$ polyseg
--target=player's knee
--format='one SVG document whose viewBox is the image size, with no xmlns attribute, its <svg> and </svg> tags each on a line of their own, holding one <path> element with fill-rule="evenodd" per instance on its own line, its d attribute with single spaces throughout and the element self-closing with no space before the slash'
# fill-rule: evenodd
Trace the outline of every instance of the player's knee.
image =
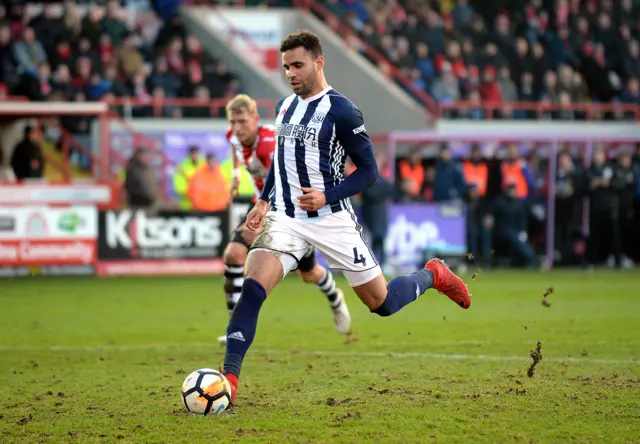
<svg viewBox="0 0 640 444">
<path fill-rule="evenodd" d="M 283 277 L 283 266 L 279 258 L 270 252 L 258 250 L 254 250 L 248 257 L 245 269 L 246 279 L 253 279 L 264 287 L 268 295 Z"/>
<path fill-rule="evenodd" d="M 317 283 L 318 281 L 318 277 L 316 273 L 315 273 L 313 269 L 312 271 L 299 271 L 299 274 L 305 283 Z"/>
<path fill-rule="evenodd" d="M 226 248 L 223 254 L 223 260 L 225 264 L 239 265 L 243 265 L 246 261 L 247 255 L 247 250 L 245 246 L 239 243 L 235 242 L 231 242 Z"/>
</svg>

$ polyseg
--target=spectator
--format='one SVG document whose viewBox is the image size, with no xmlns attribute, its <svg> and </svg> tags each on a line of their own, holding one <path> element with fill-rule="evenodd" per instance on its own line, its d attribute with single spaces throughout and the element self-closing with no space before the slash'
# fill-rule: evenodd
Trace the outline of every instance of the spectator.
<svg viewBox="0 0 640 444">
<path fill-rule="evenodd" d="M 113 64 L 109 64 L 104 71 L 104 79 L 108 84 L 108 92 L 112 93 L 114 96 L 121 97 L 129 95 L 128 87 L 119 80 L 117 70 L 117 65 Z"/>
<path fill-rule="evenodd" d="M 138 148 L 130 159 L 127 166 L 124 186 L 129 207 L 133 209 L 139 209 L 151 211 L 156 207 L 158 198 L 157 193 L 157 181 L 155 177 L 154 171 L 150 164 L 150 155 L 145 148 Z"/>
<path fill-rule="evenodd" d="M 210 92 L 206 86 L 197 86 L 194 92 L 194 98 L 198 100 L 196 101 L 201 103 L 201 106 L 187 107 L 184 113 L 184 116 L 190 118 L 204 118 L 211 117 L 210 102 Z"/>
<path fill-rule="evenodd" d="M 180 82 L 179 78 L 169 71 L 167 62 L 164 57 L 160 57 L 156 60 L 154 70 L 149 79 L 151 88 L 160 87 L 164 89 L 166 97 L 177 97 L 180 87 Z"/>
<path fill-rule="evenodd" d="M 504 66 L 500 69 L 499 74 L 498 83 L 500 95 L 502 100 L 506 102 L 518 102 L 518 94 L 517 87 L 515 83 L 512 79 L 510 70 L 508 66 Z"/>
<path fill-rule="evenodd" d="M 436 76 L 435 68 L 432 60 L 429 54 L 429 49 L 426 43 L 420 42 L 416 44 L 416 64 L 421 73 L 423 77 L 427 82 L 429 86 Z"/>
<path fill-rule="evenodd" d="M 532 175 L 524 160 L 520 158 L 518 145 L 515 142 L 508 145 L 507 154 L 507 158 L 501 162 L 501 174 L 503 190 L 510 186 L 514 187 L 515 196 L 523 200 L 527 199 L 530 195 L 530 191 L 534 188 Z"/>
<path fill-rule="evenodd" d="M 16 178 L 20 181 L 27 179 L 39 179 L 43 177 L 44 167 L 44 157 L 42 153 L 37 132 L 33 127 L 27 126 L 24 130 L 24 137 L 16 146 L 13 151 L 11 159 L 11 167 Z"/>
<path fill-rule="evenodd" d="M 115 47 L 119 46 L 123 40 L 129 33 L 128 27 L 125 23 L 127 16 L 126 11 L 121 8 L 118 1 L 114 0 L 109 0 L 107 3 L 107 13 L 102 24 L 103 31 L 109 36 L 111 41 Z"/>
<path fill-rule="evenodd" d="M 74 52 L 74 56 L 77 60 L 81 58 L 85 58 L 91 61 L 91 65 L 93 70 L 99 71 L 102 67 L 100 56 L 97 49 L 97 45 L 93 45 L 90 39 L 82 35 L 78 40 L 75 47 Z"/>
<path fill-rule="evenodd" d="M 203 211 L 224 211 L 229 205 L 231 197 L 230 189 L 225 179 L 213 154 L 206 155 L 206 162 L 197 169 L 189 180 L 187 195 L 192 203 L 193 209 Z"/>
<path fill-rule="evenodd" d="M 463 77 L 466 70 L 463 58 L 462 57 L 460 45 L 456 40 L 450 40 L 447 45 L 446 55 L 440 55 L 436 57 L 436 68 L 442 73 L 444 63 L 448 63 L 447 67 L 450 67 L 455 77 L 459 79 Z"/>
<path fill-rule="evenodd" d="M 465 183 L 475 188 L 475 194 L 480 198 L 484 198 L 486 194 L 489 174 L 487 163 L 483 160 L 481 151 L 479 146 L 474 144 L 471 149 L 469 159 L 463 162 L 463 175 Z"/>
<path fill-rule="evenodd" d="M 457 0 L 455 5 L 451 13 L 453 21 L 454 26 L 458 29 L 463 29 L 467 27 L 471 22 L 474 16 L 474 11 L 471 5 L 469 5 L 468 0 Z"/>
<path fill-rule="evenodd" d="M 175 37 L 171 42 L 169 46 L 164 55 L 169 67 L 170 71 L 177 76 L 184 75 L 186 67 L 183 54 L 183 45 L 181 37 Z"/>
<path fill-rule="evenodd" d="M 67 2 L 64 9 L 63 22 L 64 28 L 62 38 L 69 41 L 75 41 L 79 37 L 82 30 L 82 18 L 78 6 L 72 2 Z"/>
<path fill-rule="evenodd" d="M 386 156 L 378 154 L 377 159 L 379 170 L 382 172 L 376 183 L 362 193 L 362 215 L 363 223 L 371 237 L 371 245 L 382 267 L 386 266 L 386 258 L 384 248 L 384 239 L 385 241 L 388 226 L 387 213 L 387 207 L 394 197 L 394 188 L 391 182 L 389 182 L 389 170 L 386 165 Z"/>
<path fill-rule="evenodd" d="M 519 87 L 520 86 L 520 82 L 524 73 L 526 72 L 530 73 L 533 71 L 534 67 L 533 61 L 529 53 L 529 46 L 527 40 L 520 36 L 516 41 L 515 47 L 512 53 L 509 62 L 511 72 Z"/>
<path fill-rule="evenodd" d="M 548 70 L 544 76 L 544 81 L 543 88 L 541 93 L 541 97 L 547 100 L 552 103 L 558 103 L 558 93 L 557 76 L 554 70 Z"/>
<path fill-rule="evenodd" d="M 633 239 L 634 201 L 635 196 L 638 186 L 638 178 L 632 164 L 632 158 L 630 154 L 623 152 L 618 156 L 618 164 L 613 170 L 613 175 L 611 181 L 611 186 L 612 190 L 615 194 L 613 200 L 617 205 L 617 213 L 616 221 L 618 224 L 616 231 L 618 239 L 613 241 L 622 243 L 618 253 L 623 257 L 616 258 L 616 262 L 627 269 L 631 264 L 629 257 L 630 252 L 628 248 L 622 248 L 622 245 L 626 246 L 630 245 L 630 240 Z"/>
<path fill-rule="evenodd" d="M 486 117 L 486 112 L 483 106 L 482 99 L 479 91 L 475 89 L 470 91 L 469 96 L 469 107 L 466 111 L 466 118 L 473 120 L 484 120 Z"/>
<path fill-rule="evenodd" d="M 555 247 L 560 257 L 560 264 L 569 265 L 573 254 L 572 242 L 574 233 L 577 229 L 578 203 L 580 180 L 578 172 L 574 166 L 570 152 L 566 152 L 559 153 L 556 177 L 555 214 Z"/>
<path fill-rule="evenodd" d="M 510 21 L 507 15 L 502 13 L 496 17 L 495 24 L 495 28 L 493 32 L 490 40 L 496 44 L 501 54 L 507 54 L 512 46 L 513 39 L 513 35 L 511 31 L 511 26 Z"/>
<path fill-rule="evenodd" d="M 558 102 L 560 107 L 558 112 L 556 113 L 557 119 L 567 121 L 576 120 L 575 112 L 573 109 L 571 97 L 567 91 L 561 91 L 558 97 Z"/>
<path fill-rule="evenodd" d="M 469 38 L 464 38 L 461 45 L 462 51 L 462 56 L 465 66 L 469 69 L 470 65 L 476 67 L 481 65 L 481 58 L 478 53 L 475 49 L 473 45 L 473 41 Z"/>
<path fill-rule="evenodd" d="M 466 186 L 460 165 L 453 161 L 450 148 L 446 145 L 442 145 L 436 165 L 434 192 L 434 202 L 443 202 L 459 200 L 464 199 L 466 192 Z"/>
<path fill-rule="evenodd" d="M 594 266 L 600 263 L 605 245 L 604 240 L 608 238 L 614 241 L 616 237 L 615 232 L 617 228 L 614 218 L 614 208 L 612 201 L 611 179 L 613 178 L 613 169 L 607 164 L 605 150 L 598 146 L 593 155 L 592 164 L 586 175 L 590 201 L 589 209 L 590 213 L 589 222 L 589 234 L 588 257 L 590 265 Z M 619 243 L 611 248 L 605 248 L 606 255 L 613 253 L 615 257 L 619 257 Z"/>
<path fill-rule="evenodd" d="M 639 48 L 640 46 L 637 40 L 632 40 L 628 42 L 627 48 L 627 52 L 623 55 L 622 60 L 623 67 L 622 68 L 622 73 L 625 78 L 640 78 L 640 52 Z"/>
<path fill-rule="evenodd" d="M 183 210 L 188 210 L 192 208 L 192 203 L 188 194 L 189 186 L 189 182 L 197 170 L 201 168 L 206 162 L 200 153 L 200 149 L 196 146 L 191 146 L 188 151 L 188 156 L 177 166 L 173 181 L 174 190 L 180 201 L 180 208 Z"/>
<path fill-rule="evenodd" d="M 434 190 L 436 174 L 436 170 L 434 166 L 430 165 L 425 170 L 425 176 L 423 185 L 422 190 L 422 199 L 426 202 L 434 202 Z"/>
<path fill-rule="evenodd" d="M 14 43 L 13 53 L 18 65 L 18 68 L 31 74 L 37 76 L 39 66 L 43 63 L 47 62 L 47 55 L 42 45 L 35 38 L 35 34 L 33 28 L 26 26 L 22 32 L 21 40 Z"/>
<path fill-rule="evenodd" d="M 449 104 L 460 100 L 460 91 L 458 81 L 451 71 L 451 66 L 445 61 L 442 66 L 440 77 L 434 81 L 431 92 L 432 96 L 437 102 L 442 103 Z"/>
<path fill-rule="evenodd" d="M 12 53 L 11 30 L 6 24 L 0 24 L 0 84 L 5 84 L 9 81 L 14 70 Z"/>
<path fill-rule="evenodd" d="M 105 12 L 102 8 L 94 3 L 89 5 L 88 11 L 82 22 L 81 35 L 86 36 L 92 44 L 98 46 L 100 38 L 103 32 L 103 20 Z"/>
<path fill-rule="evenodd" d="M 467 226 L 467 239 L 468 251 L 471 252 L 475 261 L 485 267 L 490 265 L 491 261 L 492 241 L 494 221 L 493 216 L 489 210 L 488 202 L 480 197 L 478 193 L 479 189 L 474 182 L 469 188 L 467 204 L 467 216 L 466 220 Z"/>
<path fill-rule="evenodd" d="M 29 26 L 33 29 L 36 39 L 41 43 L 47 54 L 53 54 L 56 42 L 64 35 L 64 23 L 60 17 L 58 17 L 56 10 L 56 6 L 51 4 L 45 4 L 40 15 L 36 17 L 29 22 Z"/>
<path fill-rule="evenodd" d="M 425 173 L 422 161 L 421 148 L 418 147 L 413 150 L 408 160 L 401 160 L 399 163 L 400 186 L 402 191 L 409 200 L 420 200 L 421 192 L 423 186 Z"/>
<path fill-rule="evenodd" d="M 50 55 L 49 59 L 52 69 L 57 70 L 58 66 L 62 64 L 69 66 L 73 66 L 77 57 L 78 56 L 74 56 L 71 46 L 68 41 L 64 40 L 59 40 L 56 44 L 54 49 Z"/>
<path fill-rule="evenodd" d="M 630 78 L 628 82 L 625 90 L 622 95 L 623 102 L 630 104 L 635 104 L 640 106 L 640 83 L 639 79 L 634 77 L 635 78 Z"/>
<path fill-rule="evenodd" d="M 134 38 L 133 34 L 128 34 L 123 37 L 122 45 L 116 50 L 118 61 L 124 74 L 127 78 L 131 79 L 138 74 L 142 73 L 144 66 L 144 61 L 142 55 L 135 46 Z"/>
<path fill-rule="evenodd" d="M 536 265 L 536 258 L 534 252 L 529 244 L 526 229 L 527 209 L 524 203 L 518 196 L 515 183 L 509 183 L 506 187 L 504 193 L 498 197 L 494 205 L 493 216 L 495 223 L 495 231 L 497 238 L 507 246 L 511 258 L 514 264 L 521 263 L 528 267 L 532 267 Z"/>
<path fill-rule="evenodd" d="M 518 100 L 525 102 L 535 102 L 536 96 L 534 88 L 534 78 L 531 72 L 524 72 L 521 78 L 520 85 L 518 93 Z M 528 113 L 528 117 L 534 114 L 530 110 Z"/>
<path fill-rule="evenodd" d="M 502 98 L 500 88 L 495 75 L 496 71 L 493 66 L 487 66 L 484 70 L 483 75 L 482 82 L 480 86 L 480 93 L 484 102 L 491 104 L 497 104 L 502 102 Z"/>
</svg>

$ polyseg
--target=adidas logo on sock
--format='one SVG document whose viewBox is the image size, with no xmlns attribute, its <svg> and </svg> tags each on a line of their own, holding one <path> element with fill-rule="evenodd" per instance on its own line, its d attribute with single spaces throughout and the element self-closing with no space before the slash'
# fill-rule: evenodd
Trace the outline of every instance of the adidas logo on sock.
<svg viewBox="0 0 640 444">
<path fill-rule="evenodd" d="M 245 339 L 243 335 L 240 331 L 238 331 L 228 335 L 228 339 L 233 339 L 245 342 Z"/>
</svg>

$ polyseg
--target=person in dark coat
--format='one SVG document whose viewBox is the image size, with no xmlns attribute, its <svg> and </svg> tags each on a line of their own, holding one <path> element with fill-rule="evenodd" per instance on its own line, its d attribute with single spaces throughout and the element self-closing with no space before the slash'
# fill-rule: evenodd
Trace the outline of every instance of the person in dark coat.
<svg viewBox="0 0 640 444">
<path fill-rule="evenodd" d="M 491 252 L 493 247 L 492 238 L 492 233 L 494 224 L 494 220 L 487 200 L 478 194 L 478 187 L 474 184 L 469 185 L 467 200 L 467 243 L 469 252 L 472 253 L 473 259 L 479 264 L 486 267 L 491 265 Z"/>
<path fill-rule="evenodd" d="M 157 201 L 157 181 L 153 170 L 150 165 L 150 159 L 149 154 L 144 148 L 138 148 L 129 161 L 126 172 L 126 177 L 124 187 L 126 192 L 128 205 L 134 209 L 140 209 L 151 210 L 155 208 Z"/>
<path fill-rule="evenodd" d="M 436 174 L 434 188 L 434 202 L 442 202 L 464 199 L 467 189 L 461 166 L 457 162 L 453 160 L 450 148 L 446 145 L 442 145 L 440 151 L 439 158 L 436 164 Z"/>
<path fill-rule="evenodd" d="M 11 166 L 16 177 L 20 181 L 26 179 L 42 178 L 44 170 L 44 157 L 40 146 L 37 139 L 37 132 L 31 125 L 24 128 L 24 138 L 15 146 L 11 159 Z"/>
<path fill-rule="evenodd" d="M 617 256 L 616 236 L 617 223 L 615 219 L 617 204 L 613 201 L 614 194 L 611 188 L 611 180 L 613 176 L 613 169 L 607 162 L 605 150 L 598 147 L 594 152 L 591 166 L 586 172 L 586 185 L 589 191 L 589 234 L 588 257 L 591 266 L 600 264 L 603 256 L 607 256 L 612 253 Z M 613 248 L 607 247 L 606 255 L 603 249 L 607 240 L 613 241 Z"/>
<path fill-rule="evenodd" d="M 578 228 L 578 214 L 580 179 L 579 173 L 575 167 L 570 152 L 561 152 L 558 157 L 558 166 L 556 176 L 555 199 L 555 237 L 556 249 L 560 254 L 560 264 L 569 265 L 571 261 L 573 249 L 572 244 L 573 237 Z"/>
<path fill-rule="evenodd" d="M 537 265 L 537 260 L 534 252 L 528 242 L 526 229 L 527 209 L 525 202 L 517 197 L 515 183 L 509 183 L 506 188 L 503 194 L 497 198 L 494 207 L 495 232 L 497 237 L 508 245 L 511 251 L 512 260 L 523 263 L 526 267 L 533 267 Z"/>
<path fill-rule="evenodd" d="M 638 179 L 632 164 L 632 159 L 629 153 L 621 153 L 618 158 L 618 163 L 613 169 L 613 176 L 611 180 L 611 187 L 614 194 L 614 202 L 616 205 L 618 225 L 615 230 L 616 238 L 613 243 L 620 245 L 617 251 L 616 264 L 620 265 L 624 265 L 629 262 L 629 257 L 632 252 L 625 246 L 632 246 L 633 235 L 634 199 L 638 184 Z"/>
<path fill-rule="evenodd" d="M 393 199 L 395 191 L 394 185 L 388 180 L 385 173 L 389 170 L 386 166 L 386 158 L 383 156 L 378 156 L 379 171 L 383 172 L 379 175 L 377 182 L 362 193 L 362 210 L 363 224 L 367 229 L 371 236 L 371 243 L 375 254 L 379 261 L 381 266 L 384 266 L 386 259 L 384 249 L 384 241 L 387 233 L 388 221 L 387 206 Z"/>
</svg>

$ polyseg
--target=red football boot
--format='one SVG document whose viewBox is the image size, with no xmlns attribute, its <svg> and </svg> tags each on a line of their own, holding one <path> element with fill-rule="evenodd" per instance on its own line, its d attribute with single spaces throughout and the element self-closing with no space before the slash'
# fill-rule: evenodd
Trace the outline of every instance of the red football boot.
<svg viewBox="0 0 640 444">
<path fill-rule="evenodd" d="M 225 376 L 227 379 L 231 388 L 231 398 L 230 402 L 231 406 L 236 404 L 236 400 L 238 384 L 238 380 L 236 376 L 234 374 L 230 373 L 226 373 Z"/>
<path fill-rule="evenodd" d="M 449 269 L 448 265 L 438 258 L 430 259 L 425 265 L 425 268 L 433 273 L 434 279 L 433 288 L 441 293 L 446 295 L 464 309 L 469 309 L 471 302 L 471 296 L 465 283 Z"/>
</svg>

